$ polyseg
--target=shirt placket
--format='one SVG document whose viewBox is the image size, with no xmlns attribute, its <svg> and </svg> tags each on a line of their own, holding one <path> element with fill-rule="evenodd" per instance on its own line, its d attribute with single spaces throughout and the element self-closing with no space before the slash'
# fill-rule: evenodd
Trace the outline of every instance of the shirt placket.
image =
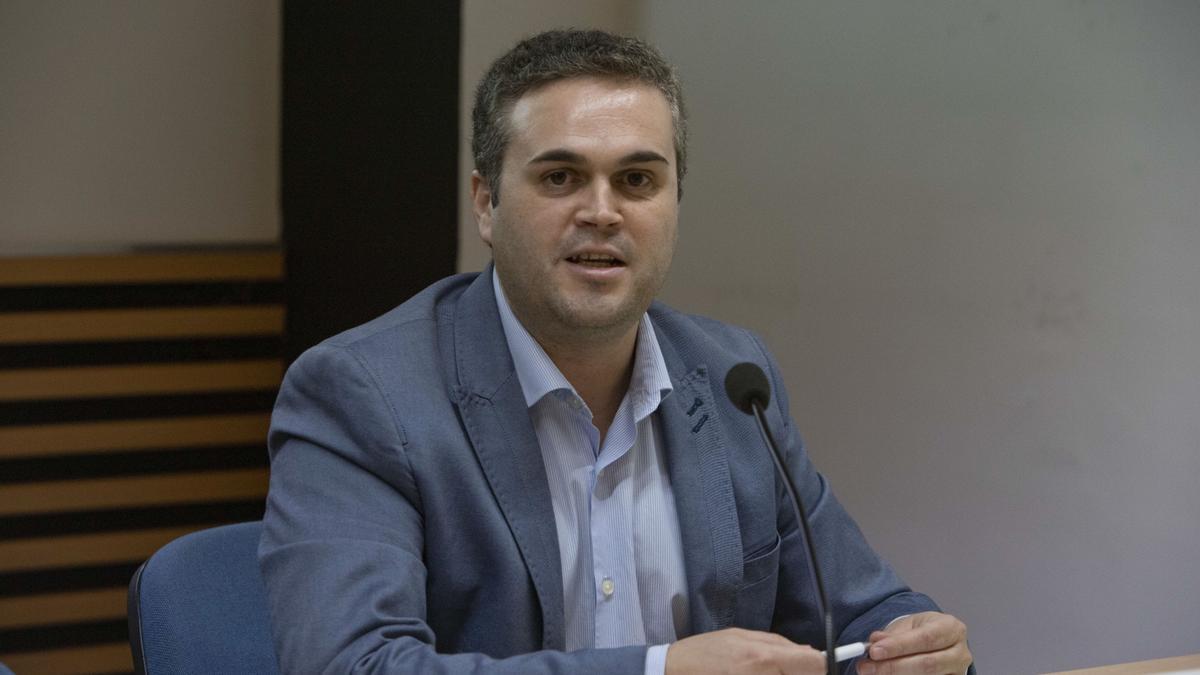
<svg viewBox="0 0 1200 675">
<path fill-rule="evenodd" d="M 597 458 L 590 495 L 590 530 L 595 586 L 595 643 L 598 648 L 644 643 L 644 637 L 636 579 L 636 563 L 630 519 L 631 499 L 631 484 L 625 479 L 629 469 L 630 452 L 635 435 L 634 423 L 627 402 L 623 402 L 616 416 Z"/>
</svg>

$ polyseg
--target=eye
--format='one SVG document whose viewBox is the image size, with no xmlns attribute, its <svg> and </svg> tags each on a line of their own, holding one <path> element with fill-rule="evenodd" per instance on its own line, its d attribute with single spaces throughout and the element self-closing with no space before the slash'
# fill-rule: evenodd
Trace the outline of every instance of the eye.
<svg viewBox="0 0 1200 675">
<path fill-rule="evenodd" d="M 558 191 L 563 190 L 568 190 L 582 181 L 581 177 L 574 169 L 568 168 L 552 169 L 541 175 L 540 181 L 546 188 Z"/>
<path fill-rule="evenodd" d="M 623 175 L 623 181 L 629 187 L 636 190 L 642 190 L 650 188 L 654 185 L 653 177 L 650 173 L 642 171 L 630 171 Z"/>
</svg>

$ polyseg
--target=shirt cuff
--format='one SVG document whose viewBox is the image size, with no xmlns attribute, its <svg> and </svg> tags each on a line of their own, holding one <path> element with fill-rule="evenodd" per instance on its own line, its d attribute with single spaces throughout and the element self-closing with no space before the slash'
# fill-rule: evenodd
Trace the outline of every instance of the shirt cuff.
<svg viewBox="0 0 1200 675">
<path fill-rule="evenodd" d="M 665 675 L 665 670 L 666 660 L 669 644 L 650 646 L 647 650 L 644 671 L 644 675 Z"/>
</svg>

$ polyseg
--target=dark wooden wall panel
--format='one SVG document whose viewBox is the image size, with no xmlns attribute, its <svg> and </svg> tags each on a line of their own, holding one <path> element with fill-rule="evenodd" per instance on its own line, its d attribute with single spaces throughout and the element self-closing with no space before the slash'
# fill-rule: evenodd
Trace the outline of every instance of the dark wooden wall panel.
<svg viewBox="0 0 1200 675">
<path fill-rule="evenodd" d="M 285 2 L 283 41 L 282 207 L 288 282 L 288 359 L 322 339 L 387 311 L 433 281 L 454 273 L 457 253 L 457 188 L 465 180 L 458 167 L 460 3 L 456 2 L 296 2 Z"/>
</svg>

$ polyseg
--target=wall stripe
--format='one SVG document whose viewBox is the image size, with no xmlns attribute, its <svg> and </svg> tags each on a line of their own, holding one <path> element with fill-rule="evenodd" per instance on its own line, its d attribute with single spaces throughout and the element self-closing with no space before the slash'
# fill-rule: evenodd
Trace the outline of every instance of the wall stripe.
<svg viewBox="0 0 1200 675">
<path fill-rule="evenodd" d="M 77 285 L 123 283 L 162 283 L 186 281 L 198 282 L 279 279 L 283 278 L 283 262 L 277 250 L 256 251 L 151 253 L 80 256 L 53 256 L 6 259 L 0 267 L 0 286 Z"/>
<path fill-rule="evenodd" d="M 254 412 L 268 412 L 272 409 L 276 391 L 268 390 L 169 394 L 145 396 L 63 399 L 7 402 L 0 399 L 0 426 L 108 420 L 127 418 L 174 417 L 178 416 Z"/>
<path fill-rule="evenodd" d="M 0 597 L 17 597 L 87 590 L 108 589 L 125 587 L 141 561 L 134 560 L 115 564 L 88 565 L 64 568 L 13 572 L 0 575 Z"/>
<path fill-rule="evenodd" d="M 98 510 L 85 512 L 62 512 L 0 516 L 0 539 L 133 530 L 188 524 L 220 524 L 259 519 L 263 516 L 264 503 L 261 495 L 252 498 L 225 502 L 194 503 Z"/>
<path fill-rule="evenodd" d="M 80 342 L 84 341 L 238 335 L 278 335 L 283 331 L 284 308 L 275 306 L 247 306 L 243 307 L 212 307 L 139 309 L 118 309 L 0 313 L 0 344 Z"/>
<path fill-rule="evenodd" d="M 127 638 L 127 622 L 123 619 L 79 622 L 27 628 L 0 630 L 0 645 L 21 645 L 24 651 L 40 651 L 49 648 L 94 645 L 116 642 Z"/>
<path fill-rule="evenodd" d="M 171 540 L 206 526 L 194 526 L 172 527 L 126 532 L 28 538 L 0 542 L 0 573 L 38 569 L 69 567 L 82 565 L 144 559 Z"/>
<path fill-rule="evenodd" d="M 121 617 L 126 614 L 127 589 L 117 588 L 5 598 L 0 598 L 0 628 L 11 628 L 19 626 L 33 626 Z"/>
<path fill-rule="evenodd" d="M 22 675 L 37 673 L 53 673 L 57 675 L 81 675 L 107 673 L 133 672 L 132 656 L 127 642 L 46 651 L 6 654 L 2 654 L 3 660 L 14 672 Z"/>
<path fill-rule="evenodd" d="M 242 469 L 227 471 L 195 472 L 186 474 L 114 479 L 77 480 L 10 485 L 0 485 L 0 516 L 4 516 L 54 511 L 70 511 L 205 501 L 235 500 L 265 494 L 268 481 L 268 472 L 264 469 Z"/>
<path fill-rule="evenodd" d="M 0 459 L 9 458 L 86 453 L 102 450 L 132 450 L 174 447 L 190 447 L 261 442 L 265 437 L 271 416 L 263 413 L 239 414 L 72 423 L 49 425 L 0 427 Z"/>
<path fill-rule="evenodd" d="M 58 368 L 106 365 L 130 365 L 142 363 L 173 363 L 235 361 L 269 358 L 277 358 L 282 342 L 281 335 L 259 336 L 246 336 L 114 341 L 0 345 L 0 370 Z"/>
<path fill-rule="evenodd" d="M 0 371 L 0 400 L 32 400 L 76 397 L 138 395 L 183 392 L 202 392 L 232 389 L 257 389 L 276 388 L 282 377 L 282 364 L 277 360 L 249 360 L 238 362 L 109 366 L 93 366 L 69 368 L 16 369 Z"/>
<path fill-rule="evenodd" d="M 37 482 L 64 481 L 92 478 L 190 473 L 233 468 L 265 468 L 268 462 L 266 449 L 259 443 L 244 445 L 199 447 L 194 448 L 178 447 L 164 449 L 43 457 L 6 461 L 0 479 L 0 485 Z"/>
<path fill-rule="evenodd" d="M 72 309 L 220 306 L 283 304 L 284 290 L 280 281 L 265 280 L 234 284 L 226 283 L 119 284 L 74 286 L 26 286 L 12 287 L 0 286 L 0 306 L 9 312 Z"/>
</svg>

